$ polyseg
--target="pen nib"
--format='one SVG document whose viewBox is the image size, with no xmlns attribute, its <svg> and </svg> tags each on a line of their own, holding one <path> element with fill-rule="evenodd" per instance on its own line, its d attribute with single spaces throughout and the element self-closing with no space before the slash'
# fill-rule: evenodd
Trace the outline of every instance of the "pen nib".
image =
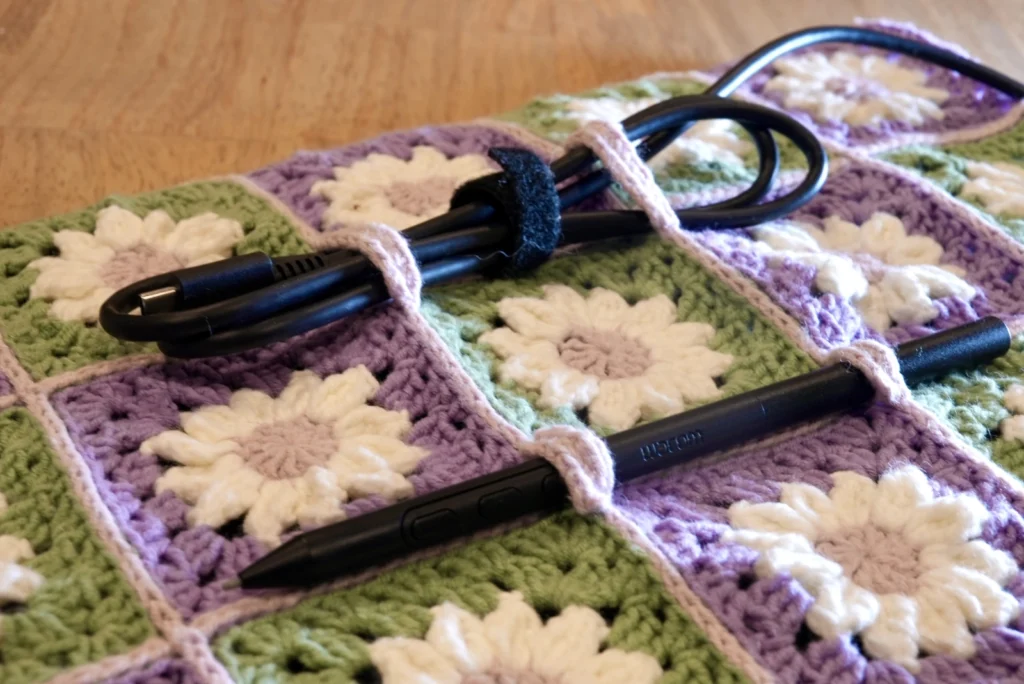
<svg viewBox="0 0 1024 684">
<path fill-rule="evenodd" d="M 241 587 L 241 581 L 237 578 L 232 578 L 222 583 L 222 588 L 226 590 L 235 589 Z"/>
</svg>

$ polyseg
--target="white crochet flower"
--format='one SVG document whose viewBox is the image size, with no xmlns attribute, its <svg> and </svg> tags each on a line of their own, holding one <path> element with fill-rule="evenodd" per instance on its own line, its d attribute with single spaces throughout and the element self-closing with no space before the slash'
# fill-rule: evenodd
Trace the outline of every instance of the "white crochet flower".
<svg viewBox="0 0 1024 684">
<path fill-rule="evenodd" d="M 708 324 L 677 322 L 677 307 L 664 294 L 630 305 L 617 293 L 597 287 L 585 298 L 569 287 L 560 285 L 545 286 L 543 298 L 521 297 L 502 299 L 497 308 L 506 325 L 483 334 L 480 341 L 491 346 L 502 359 L 500 377 L 540 391 L 540 404 L 548 408 L 569 407 L 578 410 L 587 407 L 590 423 L 617 430 L 627 429 L 639 421 L 683 410 L 684 404 L 716 398 L 721 394 L 714 380 L 728 369 L 734 358 L 706 348 L 716 331 Z"/>
<path fill-rule="evenodd" d="M 771 249 L 769 260 L 775 263 L 789 259 L 816 269 L 815 285 L 819 290 L 853 302 L 868 325 L 879 331 L 885 331 L 894 324 L 924 324 L 939 315 L 934 299 L 953 296 L 970 301 L 977 291 L 963 279 L 963 269 L 939 263 L 945 253 L 940 243 L 928 236 L 908 235 L 901 220 L 887 213 L 878 212 L 859 227 L 835 216 L 824 219 L 824 230 L 809 224 L 794 222 L 771 223 L 752 229 L 756 240 Z"/>
<path fill-rule="evenodd" d="M 940 106 L 950 96 L 946 90 L 926 86 L 927 73 L 902 67 L 878 55 L 860 55 L 847 51 L 838 51 L 829 56 L 818 52 L 778 60 L 772 65 L 778 74 L 769 80 L 763 89 L 768 92 L 777 92 L 783 95 L 785 107 L 807 110 L 819 120 L 841 120 L 853 125 L 869 125 L 885 120 L 895 120 L 921 126 L 928 119 L 941 119 L 945 116 Z"/>
<path fill-rule="evenodd" d="M 19 563 L 28 560 L 34 557 L 34 552 L 28 540 L 10 535 L 0 535 L 0 607 L 12 603 L 24 603 L 37 591 L 44 581 L 42 576 Z M 4 495 L 0 492 L 0 515 L 7 511 L 8 503 Z M 2 626 L 2 617 L 0 617 L 0 626 Z"/>
<path fill-rule="evenodd" d="M 272 546 L 279 543 L 281 533 L 296 523 L 303 526 L 324 524 L 345 517 L 341 505 L 351 496 L 360 497 L 377 494 L 391 500 L 411 495 L 412 484 L 405 478 L 427 453 L 402 441 L 411 427 L 407 414 L 365 404 L 378 391 L 379 383 L 363 365 L 321 379 L 309 371 L 294 372 L 287 386 L 275 400 L 263 392 L 244 388 L 233 393 L 228 405 L 209 405 L 180 415 L 182 429 L 165 431 L 143 442 L 140 450 L 184 465 L 171 468 L 156 481 L 156 492 L 171 491 L 193 506 L 188 513 L 189 524 L 217 527 L 245 514 L 244 531 Z"/>
<path fill-rule="evenodd" d="M 731 165 L 744 166 L 743 157 L 755 149 L 753 144 L 737 134 L 738 127 L 730 120 L 709 120 L 698 122 L 650 161 L 652 168 L 658 169 L 668 164 L 679 163 L 687 164 L 717 162 Z M 566 105 L 566 112 L 572 118 L 582 122 L 597 120 L 619 122 L 659 101 L 652 99 L 621 100 L 609 97 L 574 99 Z"/>
<path fill-rule="evenodd" d="M 331 202 L 324 214 L 324 224 L 355 224 L 375 222 L 383 223 L 397 229 L 404 229 L 447 212 L 452 195 L 457 188 L 469 180 L 494 172 L 494 168 L 486 157 L 475 153 L 450 158 L 431 146 L 416 146 L 409 161 L 389 155 L 373 153 L 347 167 L 334 167 L 334 180 L 319 181 L 313 185 L 310 194 L 324 197 Z"/>
<path fill-rule="evenodd" d="M 27 266 L 40 272 L 30 289 L 30 297 L 51 300 L 50 313 L 59 320 L 94 322 L 104 301 L 117 290 L 138 280 L 169 271 L 219 260 L 231 256 L 233 248 L 244 235 L 240 222 L 208 212 L 177 222 L 161 210 L 150 212 L 144 219 L 118 206 L 109 206 L 98 212 L 94 234 L 72 230 L 61 230 L 54 234 L 53 241 L 60 254 L 56 257 L 44 257 L 30 262 Z"/>
<path fill-rule="evenodd" d="M 754 571 L 761 579 L 787 573 L 815 599 L 804 620 L 812 631 L 826 639 L 859 634 L 866 655 L 895 662 L 916 673 L 920 652 L 969 658 L 976 651 L 972 631 L 1004 626 L 1020 612 L 1016 598 L 1001 589 L 1019 570 L 1012 557 L 977 538 L 990 514 L 982 503 L 967 493 L 934 498 L 927 476 L 910 464 L 885 473 L 877 483 L 852 471 L 832 474 L 834 486 L 827 494 L 809 484 L 782 484 L 779 503 L 738 502 L 728 509 L 731 528 L 722 538 L 760 552 Z"/>
<path fill-rule="evenodd" d="M 1004 394 L 1003 400 L 1005 407 L 1014 415 L 1001 421 L 1000 429 L 1002 436 L 1006 439 L 1024 441 L 1024 385 L 1016 384 L 1008 388 Z"/>
<path fill-rule="evenodd" d="M 646 654 L 612 648 L 601 650 L 601 644 L 610 631 L 602 617 L 590 607 L 571 605 L 546 623 L 518 592 L 499 594 L 498 607 L 482 619 L 448 602 L 432 608 L 433 620 L 424 638 L 381 638 L 368 645 L 371 660 L 381 673 L 383 684 L 491 684 L 521 682 L 532 684 L 652 684 L 662 675 L 662 669 L 654 658 Z"/>
<path fill-rule="evenodd" d="M 1024 216 L 1024 169 L 1010 163 L 998 162 L 994 164 L 971 162 L 965 167 L 970 180 L 963 185 L 959 194 L 966 199 L 976 199 L 990 213 L 996 215 L 1004 214 L 1015 216 Z"/>
</svg>

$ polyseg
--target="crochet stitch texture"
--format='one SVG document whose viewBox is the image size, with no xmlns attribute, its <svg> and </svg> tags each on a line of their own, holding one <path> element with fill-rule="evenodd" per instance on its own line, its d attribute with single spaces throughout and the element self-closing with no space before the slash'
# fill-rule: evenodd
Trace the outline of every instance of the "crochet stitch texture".
<svg viewBox="0 0 1024 684">
<path fill-rule="evenodd" d="M 577 684 L 723 682 L 862 683 L 1020 681 L 1024 674 L 1024 266 L 1024 109 L 1001 94 L 941 68 L 867 49 L 830 46 L 803 51 L 758 75 L 736 97 L 784 109 L 816 132 L 828 145 L 833 169 L 819 197 L 785 220 L 756 228 L 615 241 L 559 254 L 530 274 L 431 287 L 416 307 L 413 282 L 397 300 L 291 340 L 232 356 L 181 362 L 109 337 L 94 323 L 98 302 L 126 278 L 242 253 L 294 254 L 354 239 L 361 221 L 406 227 L 442 212 L 455 185 L 489 171 L 488 149 L 518 145 L 552 160 L 587 122 L 619 119 L 656 101 L 702 91 L 718 71 L 658 74 L 576 95 L 547 96 L 492 119 L 392 133 L 334 150 L 304 152 L 255 172 L 103 201 L 93 207 L 0 231 L 0 682 L 216 683 L 297 681 Z M 504 468 L 534 454 L 556 454 L 580 509 L 496 531 L 308 592 L 241 592 L 222 583 L 297 532 Z M 747 445 L 731 454 L 622 484 L 609 494 L 598 436 L 813 370 L 834 357 L 857 359 L 886 390 L 872 406 Z M 725 121 L 695 127 L 654 161 L 654 180 L 674 208 L 706 203 L 735 193 L 753 178 L 753 148 L 743 132 Z M 897 343 L 986 316 L 1001 316 L 1015 333 L 1012 350 L 994 363 L 907 391 L 887 373 L 878 343 Z M 585 207 L 653 206 L 649 189 L 625 182 Z M 803 161 L 783 142 L 781 183 L 798 179 Z M 876 28 L 944 45 L 912 26 L 881 21 Z"/>
</svg>

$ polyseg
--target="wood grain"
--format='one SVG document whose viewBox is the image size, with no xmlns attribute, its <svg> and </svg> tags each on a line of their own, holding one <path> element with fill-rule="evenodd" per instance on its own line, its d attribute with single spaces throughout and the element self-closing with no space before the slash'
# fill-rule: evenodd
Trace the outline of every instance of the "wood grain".
<svg viewBox="0 0 1024 684">
<path fill-rule="evenodd" d="M 1024 17 L 1021 0 L 850 0 L 836 3 L 793 0 L 311 0 L 0 0 L 0 226 L 80 207 L 112 192 L 131 193 L 167 186 L 187 179 L 255 168 L 299 149 L 340 145 L 392 129 L 467 119 L 514 108 L 535 94 L 574 91 L 651 72 L 702 67 L 733 58 L 786 31 L 821 23 L 846 23 L 858 15 L 909 20 L 963 46 L 989 64 L 1024 78 Z"/>
</svg>

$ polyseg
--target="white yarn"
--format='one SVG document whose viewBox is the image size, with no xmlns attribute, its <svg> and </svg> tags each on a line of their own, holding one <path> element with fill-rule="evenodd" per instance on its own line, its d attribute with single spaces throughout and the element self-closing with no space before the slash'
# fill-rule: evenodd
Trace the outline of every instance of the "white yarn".
<svg viewBox="0 0 1024 684">
<path fill-rule="evenodd" d="M 331 201 L 323 216 L 325 226 L 331 224 L 354 225 L 368 223 L 381 223 L 400 230 L 445 213 L 454 190 L 468 181 L 495 171 L 495 165 L 484 155 L 470 154 L 449 158 L 431 146 L 413 147 L 411 158 L 407 160 L 385 154 L 373 153 L 347 167 L 335 167 L 333 180 L 319 181 L 312 186 L 309 195 L 323 197 Z"/>
<path fill-rule="evenodd" d="M 428 452 L 402 442 L 412 426 L 406 413 L 365 405 L 376 393 L 380 384 L 363 365 L 321 379 L 310 371 L 295 372 L 277 399 L 250 388 L 234 392 L 227 405 L 211 405 L 181 414 L 181 430 L 166 430 L 141 444 L 142 453 L 155 454 L 183 465 L 167 470 L 156 482 L 156 491 L 171 491 L 193 505 L 188 514 L 189 524 L 217 526 L 244 515 L 244 530 L 271 546 L 278 544 L 282 533 L 292 525 L 319 526 L 345 517 L 341 505 L 349 498 L 376 494 L 392 500 L 412 495 L 412 485 L 406 478 Z"/>
<path fill-rule="evenodd" d="M 658 170 L 672 164 L 717 163 L 739 166 L 744 166 L 744 157 L 754 151 L 754 146 L 750 141 L 737 134 L 738 126 L 730 120 L 708 120 L 697 123 L 648 162 L 652 168 Z M 566 113 L 572 118 L 583 123 L 595 120 L 619 122 L 636 113 L 657 103 L 653 98 L 622 100 L 610 97 L 572 99 L 566 106 Z"/>
<path fill-rule="evenodd" d="M 776 60 L 772 67 L 779 73 L 764 85 L 765 92 L 777 92 L 782 95 L 785 106 L 809 111 L 816 119 L 824 121 L 840 120 L 856 126 L 874 124 L 887 120 L 903 121 L 916 125 L 924 124 L 928 119 L 941 119 L 945 116 L 940 106 L 950 95 L 946 90 L 925 85 L 928 76 L 925 72 L 899 66 L 878 55 L 862 55 L 848 51 L 838 51 L 830 55 L 817 52 Z"/>
<path fill-rule="evenodd" d="M 119 206 L 109 206 L 98 212 L 94 234 L 73 230 L 58 231 L 52 238 L 60 256 L 36 259 L 27 266 L 40 272 L 30 289 L 30 298 L 51 301 L 50 312 L 59 320 L 93 322 L 97 320 L 101 304 L 118 289 L 131 282 L 163 272 L 228 258 L 244 233 L 240 222 L 208 212 L 176 222 L 162 210 L 153 211 L 142 218 Z"/>
<path fill-rule="evenodd" d="M 34 558 L 34 552 L 28 540 L 10 535 L 0 535 L 0 606 L 12 603 L 24 603 L 43 585 L 44 577 L 19 563 Z M 0 492 L 0 516 L 8 510 L 8 504 L 6 497 Z M 0 638 L 2 638 L 2 617 L 0 617 Z"/>
<path fill-rule="evenodd" d="M 515 297 L 500 300 L 498 310 L 507 327 L 500 327 L 482 334 L 478 340 L 490 346 L 503 360 L 499 368 L 500 379 L 540 391 L 540 405 L 551 408 L 588 409 L 589 420 L 595 425 L 616 430 L 628 429 L 640 421 L 678 412 L 691 403 L 717 398 L 721 394 L 714 380 L 728 369 L 734 357 L 708 349 L 716 331 L 708 324 L 677 322 L 677 308 L 667 296 L 659 295 L 630 305 L 618 294 L 598 287 L 584 297 L 568 286 L 545 285 L 543 298 Z"/>
<path fill-rule="evenodd" d="M 827 494 L 807 484 L 782 484 L 779 503 L 736 502 L 728 511 L 731 528 L 722 539 L 751 548 L 759 553 L 754 568 L 759 578 L 788 574 L 815 599 L 805 618 L 809 629 L 827 640 L 858 633 L 868 656 L 893 661 L 916 673 L 920 652 L 970 657 L 976 650 L 971 630 L 1004 626 L 1020 612 L 1017 600 L 1001 588 L 1020 570 L 1010 555 L 977 538 L 990 513 L 969 493 L 934 497 L 927 475 L 910 464 L 887 472 L 876 482 L 854 472 L 833 473 L 834 486 Z M 865 534 L 885 535 L 912 550 L 905 554 L 896 546 L 866 549 L 855 560 L 859 581 L 840 563 L 824 554 L 854 540 L 863 539 Z M 877 591 L 858 583 L 891 582 L 893 574 L 909 572 L 914 586 L 911 592 Z"/>
<path fill-rule="evenodd" d="M 518 592 L 500 593 L 497 608 L 482 619 L 448 602 L 432 608 L 433 620 L 424 639 L 401 637 L 379 639 L 368 645 L 371 660 L 381 673 L 384 684 L 458 684 L 472 675 L 490 676 L 493 681 L 540 681 L 567 684 L 649 684 L 659 679 L 663 673 L 656 660 L 647 654 L 617 649 L 600 649 L 610 630 L 600 614 L 587 606 L 571 605 L 546 623 Z"/>
<path fill-rule="evenodd" d="M 924 324 L 939 315 L 934 300 L 951 295 L 970 301 L 976 294 L 975 288 L 965 281 L 962 269 L 941 263 L 944 253 L 942 245 L 928 236 L 908 235 L 901 220 L 887 213 L 878 212 L 860 226 L 833 216 L 825 218 L 823 230 L 811 224 L 795 222 L 776 222 L 752 229 L 755 239 L 769 250 L 769 261 L 776 262 L 789 259 L 816 269 L 815 284 L 817 289 L 854 303 L 867 324 L 876 330 L 884 331 L 896 324 Z"/>
<path fill-rule="evenodd" d="M 959 195 L 966 199 L 978 200 L 988 212 L 995 215 L 1024 216 L 1024 170 L 1017 165 L 1005 162 L 986 163 L 978 162 L 967 162 L 966 171 L 970 179 L 962 186 Z"/>
<path fill-rule="evenodd" d="M 1002 437 L 1008 439 L 1024 441 L 1024 385 L 1014 384 L 1005 391 L 1003 400 L 1006 407 L 1013 415 L 1001 422 L 1000 429 Z"/>
</svg>

